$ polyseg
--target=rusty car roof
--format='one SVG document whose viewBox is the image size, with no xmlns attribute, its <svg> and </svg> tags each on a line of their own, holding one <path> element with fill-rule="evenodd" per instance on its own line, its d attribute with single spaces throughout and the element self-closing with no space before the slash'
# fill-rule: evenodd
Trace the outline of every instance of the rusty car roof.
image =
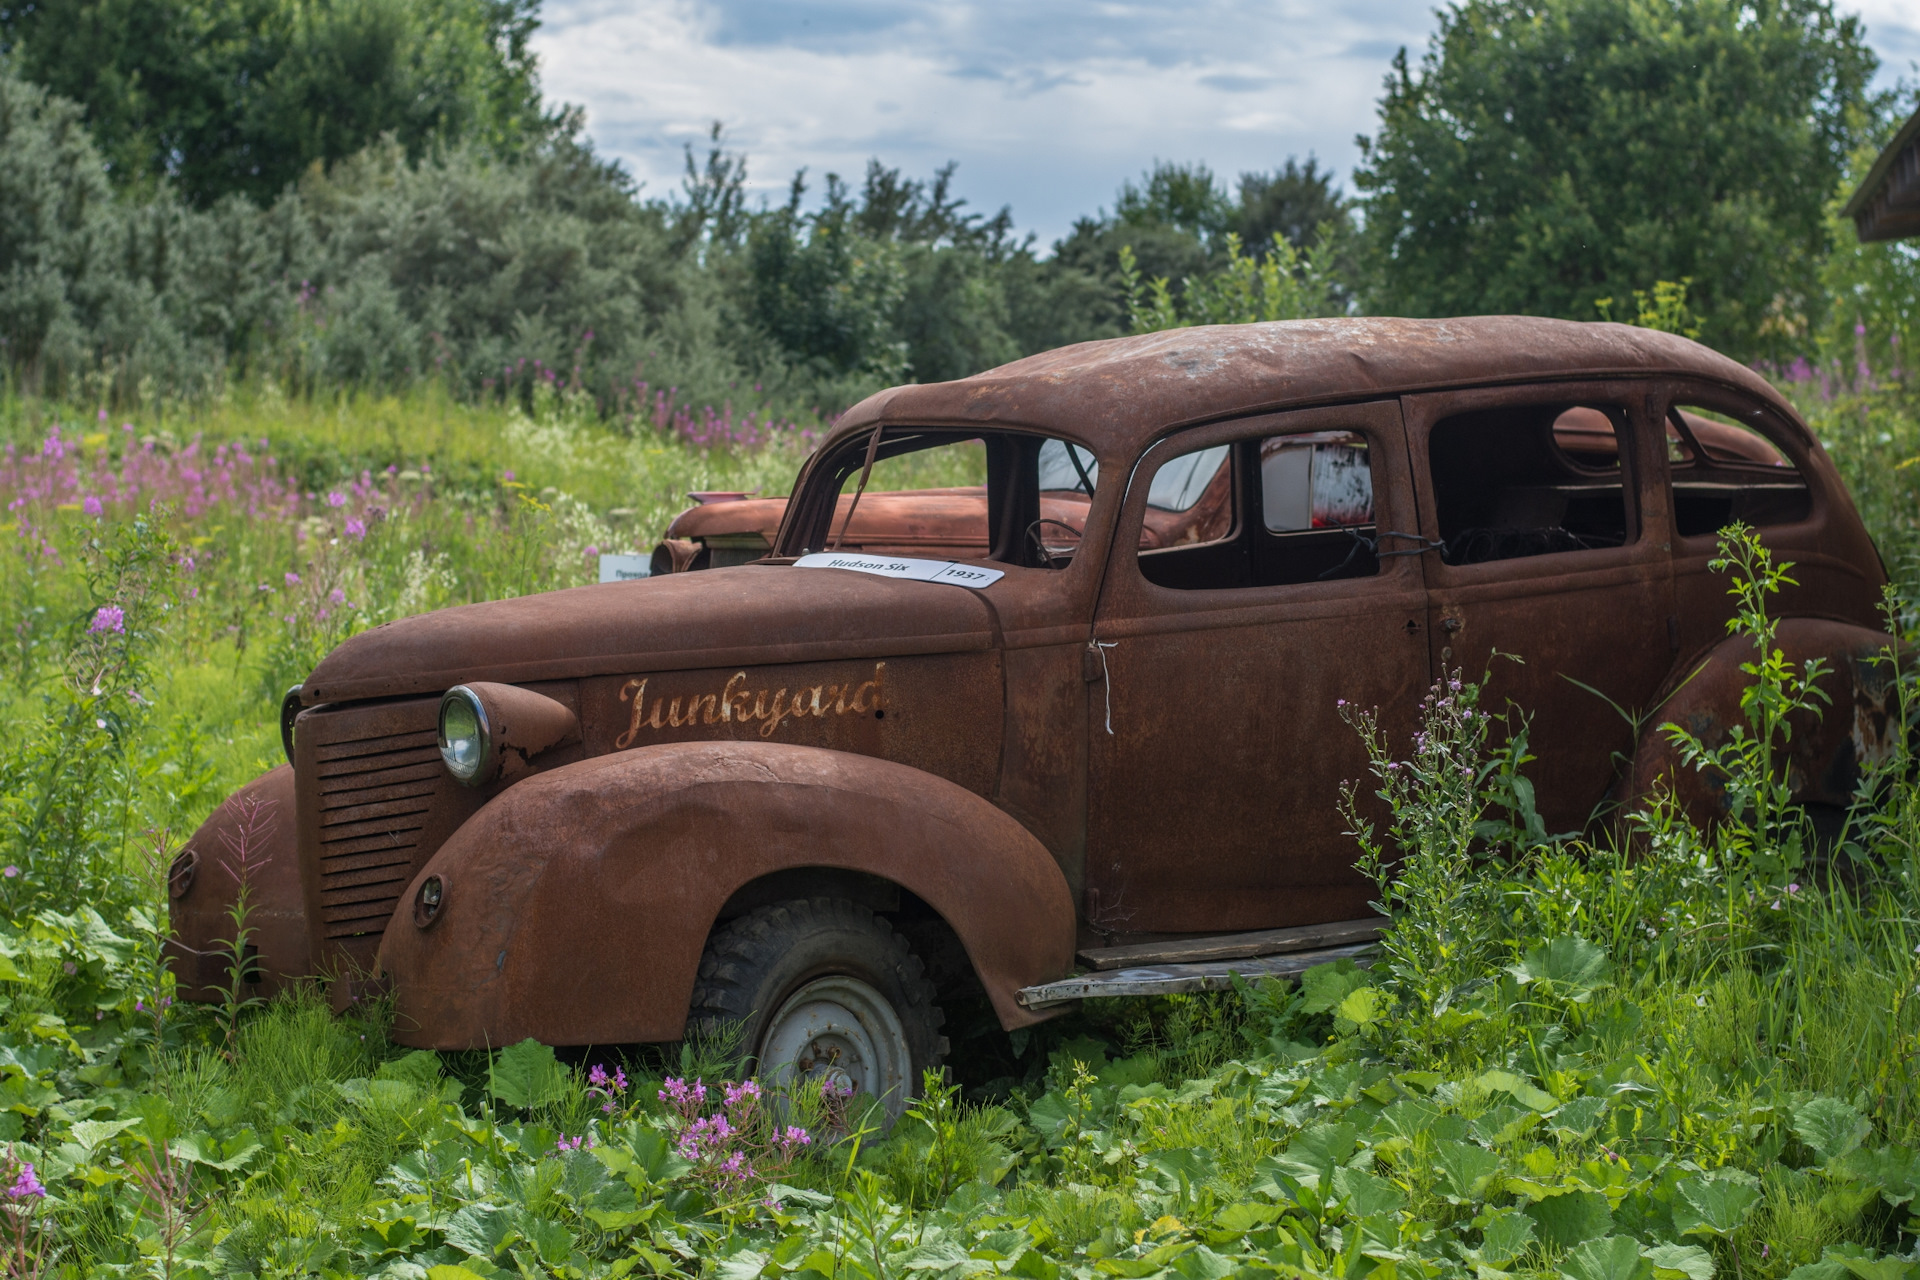
<svg viewBox="0 0 1920 1280">
<path fill-rule="evenodd" d="M 1352 317 L 1182 328 L 1073 345 L 1029 357 L 956 381 L 901 386 L 874 394 L 844 414 L 826 444 L 881 423 L 955 426 L 998 424 L 1056 432 L 1109 456 L 1133 456 L 1170 427 L 1289 406 L 1399 394 L 1425 389 L 1523 380 L 1674 373 L 1735 385 L 1767 400 L 1801 431 L 1797 417 L 1762 377 L 1744 366 L 1684 337 L 1632 326 L 1520 316 L 1480 316 L 1442 319 Z"/>
</svg>

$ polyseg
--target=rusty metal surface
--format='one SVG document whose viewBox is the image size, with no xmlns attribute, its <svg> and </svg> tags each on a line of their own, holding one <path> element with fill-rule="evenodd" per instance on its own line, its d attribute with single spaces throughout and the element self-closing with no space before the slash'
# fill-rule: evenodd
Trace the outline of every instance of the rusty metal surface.
<svg viewBox="0 0 1920 1280">
<path fill-rule="evenodd" d="M 1374 887 L 1353 868 L 1354 846 L 1335 807 L 1342 782 L 1366 776 L 1366 752 L 1339 712 L 1340 699 L 1381 709 L 1384 725 L 1400 744 L 1412 732 L 1414 708 L 1430 682 L 1421 556 L 1387 558 L 1377 576 L 1260 587 L 1178 591 L 1146 580 L 1126 531 L 1144 515 L 1145 493 L 1137 483 L 1123 513 L 1093 631 L 1099 644 L 1087 711 L 1089 754 L 1086 916 L 1096 930 L 1123 937 L 1161 933 L 1228 932 L 1358 918 L 1367 913 Z M 1374 442 L 1375 498 L 1382 529 L 1411 527 L 1415 513 L 1397 402 L 1391 401 L 1267 416 L 1208 428 L 1166 447 L 1165 453 L 1282 433 L 1340 430 L 1361 433 Z"/>
<path fill-rule="evenodd" d="M 406 884 L 436 848 L 480 806 L 481 795 L 454 782 L 439 757 L 436 732 L 438 697 L 358 706 L 331 707 L 303 712 L 295 726 L 299 862 L 314 973 L 352 977 L 372 973 L 381 935 Z"/>
<path fill-rule="evenodd" d="M 229 981 L 230 952 L 224 946 L 232 940 L 234 925 L 227 912 L 237 896 L 241 834 L 251 825 L 251 847 L 247 849 L 250 913 L 260 981 L 242 994 L 269 996 L 314 971 L 296 838 L 295 769 L 285 764 L 246 784 L 215 810 L 176 856 L 169 897 L 171 933 L 166 949 L 183 1000 L 216 1001 Z"/>
<path fill-rule="evenodd" d="M 1680 533 L 1671 481 L 1702 485 L 1750 473 L 1804 488 L 1799 511 L 1763 531 L 1801 583 L 1782 603 L 1793 636 L 1855 652 L 1871 628 L 1883 571 L 1829 460 L 1789 408 L 1753 373 L 1680 338 L 1616 326 L 1485 317 L 1454 321 L 1339 320 L 1191 330 L 1068 348 L 952 384 L 894 389 L 856 407 L 804 467 L 794 498 L 712 500 L 676 520 L 667 560 L 798 551 L 848 505 L 838 490 L 881 424 L 1046 431 L 1092 450 L 1107 481 L 1085 496 L 1044 495 L 1080 535 L 1062 568 L 1013 563 L 985 590 L 793 566 L 784 558 L 468 606 L 386 625 L 345 642 L 304 681 L 294 743 L 299 783 L 271 774 L 297 814 L 308 967 L 319 972 L 387 967 L 410 1043 L 452 1048 L 538 1037 L 568 1044 L 679 1035 L 699 953 L 722 905 L 768 873 L 817 866 L 886 879 L 933 904 L 958 934 L 1008 1027 L 1034 1018 L 1013 993 L 1065 975 L 1074 948 L 1355 919 L 1373 896 L 1334 806 L 1341 782 L 1365 777 L 1366 759 L 1337 702 L 1375 706 L 1400 751 L 1437 670 L 1477 666 L 1493 648 L 1527 657 L 1495 687 L 1536 713 L 1534 776 L 1555 826 L 1579 824 L 1635 747 L 1625 723 L 1578 679 L 1630 709 L 1650 706 L 1725 635 L 1726 580 L 1705 570 L 1713 538 Z M 1528 401 L 1611 405 L 1625 431 L 1571 420 L 1558 447 L 1580 466 L 1617 466 L 1632 528 L 1618 547 L 1473 564 L 1446 560 L 1428 453 L 1430 429 L 1459 407 Z M 1147 567 L 1228 544 L 1259 522 L 1255 483 L 1275 434 L 1355 432 L 1368 441 L 1379 572 L 1226 586 L 1149 580 Z M 501 711 L 527 693 L 543 727 L 512 770 L 478 788 L 458 787 L 441 766 L 433 732 L 439 696 L 452 685 L 494 686 Z M 968 556 L 988 507 L 982 490 L 865 495 L 847 539 L 865 550 Z M 1237 459 L 1186 514 L 1147 508 L 1146 483 L 1163 458 L 1232 441 Z M 1669 406 L 1753 425 L 1771 445 L 1698 415 L 1685 420 L 1714 457 L 1697 464 L 1669 459 Z M 183 939 L 212 937 L 222 887 L 208 879 L 177 913 Z M 1838 743 L 1808 730 L 1808 777 L 1832 778 Z M 441 874 L 445 901 L 416 925 L 412 897 L 426 874 Z M 1698 689 L 1703 714 L 1724 715 L 1737 691 L 1718 678 Z M 1861 712 L 1856 753 L 1887 731 Z"/>
<path fill-rule="evenodd" d="M 625 672 L 984 650 L 993 645 L 991 610 L 978 594 L 936 585 L 836 572 L 795 573 L 778 566 L 743 566 L 704 573 L 595 585 L 448 609 L 383 625 L 349 639 L 322 661 L 302 687 L 308 705 L 441 692 L 455 683 L 483 680 L 514 684 Z"/>
<path fill-rule="evenodd" d="M 1888 636 L 1871 628 L 1818 618 L 1785 618 L 1779 624 L 1776 646 L 1796 665 L 1820 658 L 1832 668 L 1819 684 L 1830 700 L 1818 713 L 1800 712 L 1791 716 L 1786 776 L 1797 803 L 1844 809 L 1853 799 L 1862 761 L 1886 759 L 1905 728 L 1899 722 Z M 1745 724 L 1740 712 L 1740 694 L 1752 680 L 1739 666 L 1754 661 L 1754 644 L 1744 637 L 1728 637 L 1703 654 L 1692 655 L 1680 669 L 1641 743 L 1625 792 L 1631 801 L 1642 804 L 1668 794 L 1697 825 L 1712 826 L 1729 813 L 1724 778 L 1686 765 L 1672 739 L 1658 727 L 1670 722 L 1686 729 L 1710 749 L 1725 745 L 1734 726 Z"/>
<path fill-rule="evenodd" d="M 922 771 L 849 753 L 759 742 L 644 747 L 539 774 L 498 797 L 443 846 L 421 872 L 443 876 L 447 898 L 431 928 L 396 923 L 383 940 L 380 963 L 396 984 L 395 1038 L 424 1048 L 479 1048 L 534 1036 L 553 1043 L 612 1043 L 679 1038 L 683 1030 L 697 961 L 711 924 L 735 887 L 788 867 L 842 868 L 883 877 L 920 896 L 955 929 L 1005 1026 L 1037 1021 L 1014 997 L 1019 988 L 1065 975 L 1072 960 L 1074 903 L 1053 858 L 1021 825 L 976 795 Z"/>
</svg>

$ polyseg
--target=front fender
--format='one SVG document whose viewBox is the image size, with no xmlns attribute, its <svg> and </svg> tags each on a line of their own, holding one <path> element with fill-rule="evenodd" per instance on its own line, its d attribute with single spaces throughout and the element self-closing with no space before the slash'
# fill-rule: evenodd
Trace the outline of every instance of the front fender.
<svg viewBox="0 0 1920 1280">
<path fill-rule="evenodd" d="M 242 871 L 248 884 L 250 943 L 257 948 L 258 985 L 249 985 L 242 994 L 268 996 L 314 971 L 298 857 L 294 770 L 283 764 L 240 788 L 214 811 L 177 855 L 169 885 L 170 932 L 166 947 L 181 999 L 210 1002 L 223 998 L 218 988 L 227 985 L 231 956 L 224 950 L 235 929 L 229 913 L 237 898 Z"/>
<path fill-rule="evenodd" d="M 436 1049 L 496 1047 L 530 1037 L 554 1044 L 657 1042 L 682 1037 L 702 949 L 721 908 L 737 888 L 772 871 L 809 867 L 849 869 L 892 880 L 936 909 L 959 937 L 1004 1026 L 1012 1028 L 1041 1020 L 1016 1003 L 1017 989 L 1067 973 L 1076 939 L 1074 907 L 1064 876 L 1044 846 L 1011 817 L 954 783 L 891 761 L 782 743 L 710 743 L 657 745 L 584 761 L 534 776 L 494 798 L 449 839 L 418 874 L 384 934 L 379 960 L 396 991 L 395 1039 Z M 444 904 L 429 926 L 416 926 L 412 909 L 421 879 L 442 876 Z"/>
<path fill-rule="evenodd" d="M 1818 714 L 1801 712 L 1788 717 L 1787 778 L 1798 803 L 1841 808 L 1851 803 L 1863 761 L 1885 761 L 1903 735 L 1892 663 L 1887 659 L 1894 642 L 1889 635 L 1853 624 L 1814 618 L 1785 618 L 1778 623 L 1775 645 L 1799 671 L 1808 660 L 1823 659 L 1830 670 L 1818 683 L 1831 701 L 1819 704 Z M 1756 648 L 1747 637 L 1729 637 L 1675 671 L 1672 693 L 1659 706 L 1642 736 L 1628 781 L 1629 813 L 1665 792 L 1695 824 L 1705 830 L 1727 816 L 1729 803 L 1723 779 L 1685 764 L 1665 725 L 1679 725 L 1711 748 L 1724 744 L 1732 727 L 1744 724 L 1740 695 L 1755 679 L 1740 667 L 1755 660 Z"/>
</svg>

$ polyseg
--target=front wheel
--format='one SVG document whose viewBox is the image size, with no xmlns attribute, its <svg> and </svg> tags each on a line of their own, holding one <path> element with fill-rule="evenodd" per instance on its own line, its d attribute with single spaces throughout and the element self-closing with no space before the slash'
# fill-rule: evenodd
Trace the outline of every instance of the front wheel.
<svg viewBox="0 0 1920 1280">
<path fill-rule="evenodd" d="M 690 1012 L 694 1026 L 709 1032 L 738 1027 L 741 1051 L 762 1077 L 777 1085 L 804 1079 L 829 1082 L 844 1091 L 867 1093 L 881 1102 L 890 1121 L 902 1114 L 924 1071 L 937 1066 L 947 1046 L 938 1030 L 945 1019 L 920 961 L 888 923 L 865 908 L 844 899 L 810 898 L 763 906 L 722 926 L 711 936 L 701 962 Z"/>
</svg>

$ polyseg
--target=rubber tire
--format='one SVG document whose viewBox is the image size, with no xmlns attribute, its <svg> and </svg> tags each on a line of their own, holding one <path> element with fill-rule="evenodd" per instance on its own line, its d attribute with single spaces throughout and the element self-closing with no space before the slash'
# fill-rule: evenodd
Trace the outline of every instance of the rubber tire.
<svg viewBox="0 0 1920 1280">
<path fill-rule="evenodd" d="M 940 1029 L 945 1019 L 935 988 L 905 940 L 869 909 L 844 899 L 813 897 L 762 906 L 723 925 L 710 936 L 699 967 L 690 1012 L 690 1026 L 708 1034 L 738 1026 L 744 1066 L 755 1069 L 768 1019 L 791 995 L 813 979 L 843 974 L 862 980 L 887 1000 L 901 1024 L 912 1062 L 907 1096 L 918 1096 L 923 1071 L 938 1067 L 949 1046 Z"/>
</svg>

